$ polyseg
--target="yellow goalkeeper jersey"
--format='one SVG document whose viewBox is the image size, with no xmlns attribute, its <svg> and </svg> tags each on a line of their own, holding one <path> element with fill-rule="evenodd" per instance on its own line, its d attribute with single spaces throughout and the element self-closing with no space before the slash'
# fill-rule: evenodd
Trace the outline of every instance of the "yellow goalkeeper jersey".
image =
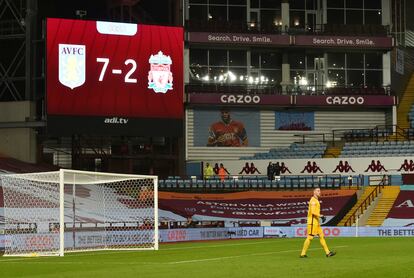
<svg viewBox="0 0 414 278">
<path fill-rule="evenodd" d="M 309 202 L 308 217 L 308 225 L 319 225 L 320 209 L 320 203 L 318 199 L 314 197 L 312 197 Z"/>
</svg>

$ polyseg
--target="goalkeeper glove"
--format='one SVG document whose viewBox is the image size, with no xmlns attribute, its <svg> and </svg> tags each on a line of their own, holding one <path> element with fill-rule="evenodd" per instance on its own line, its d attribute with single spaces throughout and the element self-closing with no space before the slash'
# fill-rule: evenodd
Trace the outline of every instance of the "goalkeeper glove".
<svg viewBox="0 0 414 278">
<path fill-rule="evenodd" d="M 322 223 L 323 222 L 327 221 L 326 220 L 326 216 L 321 216 Z"/>
</svg>

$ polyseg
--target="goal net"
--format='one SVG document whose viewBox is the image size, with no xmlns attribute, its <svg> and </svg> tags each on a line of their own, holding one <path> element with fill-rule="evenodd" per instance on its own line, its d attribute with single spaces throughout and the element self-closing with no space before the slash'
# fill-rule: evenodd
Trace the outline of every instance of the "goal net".
<svg viewBox="0 0 414 278">
<path fill-rule="evenodd" d="M 54 172 L 4 175 L 0 177 L 0 185 L 3 189 L 4 209 L 5 255 L 58 255 L 63 256 L 65 252 L 72 251 L 152 249 L 158 250 L 158 219 L 157 176 L 130 175 L 69 170 L 61 170 Z"/>
</svg>

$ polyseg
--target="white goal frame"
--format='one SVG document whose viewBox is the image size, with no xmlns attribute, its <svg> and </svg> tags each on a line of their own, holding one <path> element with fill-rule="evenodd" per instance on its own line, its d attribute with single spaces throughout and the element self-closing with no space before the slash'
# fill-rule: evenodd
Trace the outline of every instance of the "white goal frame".
<svg viewBox="0 0 414 278">
<path fill-rule="evenodd" d="M 7 235 L 6 235 L 8 220 L 13 216 L 9 215 L 12 209 L 8 212 L 6 196 L 6 190 L 12 188 L 19 188 L 7 179 L 18 179 L 36 182 L 51 183 L 51 189 L 54 185 L 54 191 L 59 191 L 58 199 L 59 203 L 57 205 L 57 195 L 53 195 L 56 201 L 52 210 L 57 212 L 58 205 L 59 241 L 58 253 L 55 247 L 51 252 L 47 252 L 38 251 L 19 253 L 21 252 L 9 253 L 5 252 L 4 256 L 64 256 L 65 253 L 70 252 L 108 251 L 113 250 L 119 251 L 122 250 L 158 250 L 159 246 L 158 213 L 158 177 L 153 175 L 137 175 L 99 172 L 72 170 L 66 169 L 60 169 L 59 171 L 49 172 L 44 172 L 21 174 L 9 174 L 0 176 L 0 186 L 3 187 L 5 223 L 5 236 L 7 242 Z M 85 249 L 80 248 L 71 250 L 65 248 L 65 189 L 67 190 L 69 186 L 73 184 L 73 189 L 78 185 L 102 187 L 104 192 L 102 195 L 106 195 L 105 191 L 108 188 L 113 191 L 116 186 L 107 186 L 104 184 L 113 184 L 125 182 L 137 182 L 132 185 L 137 187 L 131 187 L 138 191 L 143 190 L 150 201 L 146 202 L 142 206 L 146 205 L 144 213 L 150 212 L 153 215 L 146 215 L 149 222 L 149 228 L 145 227 L 146 231 L 141 231 L 141 233 L 146 233 L 145 237 L 141 235 L 137 225 L 128 230 L 129 227 L 125 228 L 125 221 L 123 226 L 114 226 L 114 230 L 119 227 L 119 233 L 126 233 L 125 237 L 129 236 L 134 239 L 131 244 L 125 243 L 125 245 L 113 243 L 112 245 L 105 241 L 105 234 L 102 246 L 98 244 L 97 248 Z M 105 199 L 102 203 L 104 211 L 102 214 L 105 219 L 104 225 L 108 224 L 106 220 L 108 216 L 106 214 L 111 208 L 106 206 Z M 76 174 L 85 176 L 85 180 L 75 180 Z M 107 226 L 103 226 L 104 233 L 111 233 L 112 230 L 107 231 Z M 88 178 L 95 176 L 99 178 L 88 182 Z M 144 243 L 136 243 L 140 240 L 136 238 L 143 238 Z M 66 203 L 66 218 L 68 214 L 68 203 Z M 123 193 L 131 198 L 132 193 Z M 111 193 L 110 197 L 112 197 L 119 193 Z M 75 213 L 72 215 L 75 224 Z M 132 213 L 140 213 L 138 209 Z M 27 187 L 24 193 L 27 197 Z M 73 207 L 75 207 L 75 198 L 73 201 Z M 57 228 L 54 236 L 57 238 Z M 41 179 L 43 174 L 46 179 Z M 13 192 L 10 189 L 9 196 Z M 75 195 L 75 188 L 72 193 Z M 65 180 L 65 176 L 70 178 Z M 152 184 L 149 189 L 148 184 Z M 121 189 L 130 187 L 120 187 Z M 153 240 L 147 242 L 144 240 Z M 14 201 L 13 198 L 9 203 Z M 57 181 L 55 177 L 59 177 Z M 142 180 L 142 184 L 138 183 Z M 138 196 L 137 198 L 132 200 L 138 200 Z M 30 210 L 30 206 L 26 209 Z M 134 214 L 132 218 L 137 216 Z M 118 220 L 122 222 L 126 220 Z M 73 230 L 73 234 L 77 233 Z M 31 185 L 28 185 L 29 190 Z M 67 197 L 66 202 L 69 202 Z M 71 222 L 66 221 L 67 224 Z M 20 202 L 19 199 L 16 203 Z M 138 220 L 136 220 L 137 224 L 138 225 Z"/>
</svg>

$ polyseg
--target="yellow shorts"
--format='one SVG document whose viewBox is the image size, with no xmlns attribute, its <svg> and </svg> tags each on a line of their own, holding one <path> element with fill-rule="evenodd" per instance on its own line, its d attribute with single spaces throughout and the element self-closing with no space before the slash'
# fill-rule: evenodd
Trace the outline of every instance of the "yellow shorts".
<svg viewBox="0 0 414 278">
<path fill-rule="evenodd" d="M 317 224 L 308 224 L 307 227 L 307 234 L 311 236 L 319 235 L 320 236 L 322 235 L 323 237 L 323 232 L 321 227 L 319 223 Z"/>
</svg>

